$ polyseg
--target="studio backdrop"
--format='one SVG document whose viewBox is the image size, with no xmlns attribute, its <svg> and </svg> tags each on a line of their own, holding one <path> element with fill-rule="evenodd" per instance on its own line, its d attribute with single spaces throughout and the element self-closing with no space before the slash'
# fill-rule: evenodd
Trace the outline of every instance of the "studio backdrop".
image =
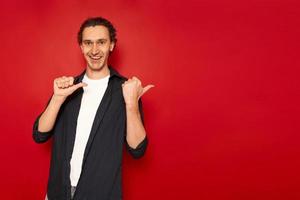
<svg viewBox="0 0 300 200">
<path fill-rule="evenodd" d="M 53 90 L 52 86 L 54 78 L 65 75 L 74 76 L 84 71 L 85 63 L 76 40 L 76 36 L 80 25 L 87 17 L 102 16 L 112 21 L 116 28 L 118 41 L 110 62 L 114 68 L 127 77 L 136 76 L 141 79 L 144 85 L 155 84 L 153 88 L 142 97 L 145 116 L 145 124 L 149 140 L 147 152 L 143 158 L 135 160 L 124 149 L 122 170 L 123 174 L 123 200 L 291 200 L 300 199 L 300 125 L 299 121 L 300 105 L 299 67 L 300 3 L 295 0 L 254 0 L 248 1 L 226 0 L 165 0 L 112 0 L 108 1 L 98 0 L 50 0 L 46 1 L 34 0 L 3 0 L 0 7 L 1 102 L 0 185 L 0 199 L 25 200 L 40 200 L 45 197 L 49 170 L 52 141 L 42 144 L 35 144 L 32 138 L 32 126 L 35 119 L 43 110 Z"/>
</svg>

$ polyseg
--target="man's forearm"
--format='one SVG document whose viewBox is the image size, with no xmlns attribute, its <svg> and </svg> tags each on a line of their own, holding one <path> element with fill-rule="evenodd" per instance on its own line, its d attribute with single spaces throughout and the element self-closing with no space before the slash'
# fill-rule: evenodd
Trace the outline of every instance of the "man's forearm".
<svg viewBox="0 0 300 200">
<path fill-rule="evenodd" d="M 143 140 L 146 136 L 146 132 L 142 122 L 139 110 L 138 104 L 134 105 L 126 105 L 127 126 L 127 133 L 126 138 L 128 145 L 132 148 L 136 148 L 140 142 L 144 141 Z"/>
<path fill-rule="evenodd" d="M 58 111 L 59 113 L 60 108 L 64 101 L 63 98 L 58 97 L 54 95 L 53 95 L 46 109 L 42 114 L 39 119 L 38 130 L 40 132 L 46 132 L 51 131 L 55 123 L 57 117 Z"/>
</svg>

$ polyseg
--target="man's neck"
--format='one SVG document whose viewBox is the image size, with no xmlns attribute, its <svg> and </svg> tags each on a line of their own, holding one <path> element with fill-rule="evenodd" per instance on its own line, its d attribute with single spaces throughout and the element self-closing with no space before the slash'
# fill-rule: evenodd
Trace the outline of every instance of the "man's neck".
<svg viewBox="0 0 300 200">
<path fill-rule="evenodd" d="M 93 70 L 88 67 L 87 67 L 86 71 L 86 75 L 87 75 L 89 79 L 95 79 L 93 80 L 101 79 L 109 75 L 110 74 L 110 70 L 109 70 L 108 66 L 104 66 L 102 69 L 98 70 Z"/>
</svg>

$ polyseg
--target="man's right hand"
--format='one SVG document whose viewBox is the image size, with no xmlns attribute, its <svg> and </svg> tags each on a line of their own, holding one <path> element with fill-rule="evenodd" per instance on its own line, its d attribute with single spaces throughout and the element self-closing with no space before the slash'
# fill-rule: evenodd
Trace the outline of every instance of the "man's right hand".
<svg viewBox="0 0 300 200">
<path fill-rule="evenodd" d="M 53 128 L 56 118 L 61 106 L 67 97 L 71 94 L 76 90 L 81 87 L 87 86 L 87 84 L 82 82 L 74 85 L 74 78 L 72 77 L 68 77 L 64 76 L 62 77 L 56 78 L 53 83 L 54 93 L 47 107 L 40 117 L 38 127 L 38 131 L 43 132 L 48 132 L 53 129 Z"/>
<path fill-rule="evenodd" d="M 72 77 L 61 76 L 63 77 L 56 78 L 53 83 L 54 95 L 55 98 L 60 100 L 63 101 L 76 90 L 81 87 L 87 86 L 87 84 L 82 82 L 79 83 L 74 85 L 74 78 Z"/>
</svg>

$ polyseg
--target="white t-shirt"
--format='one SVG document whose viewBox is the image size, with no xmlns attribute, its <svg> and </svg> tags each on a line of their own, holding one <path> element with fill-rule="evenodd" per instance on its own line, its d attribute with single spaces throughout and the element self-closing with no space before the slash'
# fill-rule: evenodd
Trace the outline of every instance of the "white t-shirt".
<svg viewBox="0 0 300 200">
<path fill-rule="evenodd" d="M 83 87 L 84 92 L 82 97 L 81 104 L 77 121 L 76 134 L 73 150 L 72 157 L 70 162 L 71 168 L 70 175 L 71 185 L 76 187 L 81 173 L 82 165 L 83 158 L 85 149 L 91 130 L 94 120 L 96 112 L 99 106 L 108 85 L 109 75 L 101 79 L 95 80 L 89 79 L 85 73 L 82 82 L 89 84 L 85 87 Z"/>
</svg>

